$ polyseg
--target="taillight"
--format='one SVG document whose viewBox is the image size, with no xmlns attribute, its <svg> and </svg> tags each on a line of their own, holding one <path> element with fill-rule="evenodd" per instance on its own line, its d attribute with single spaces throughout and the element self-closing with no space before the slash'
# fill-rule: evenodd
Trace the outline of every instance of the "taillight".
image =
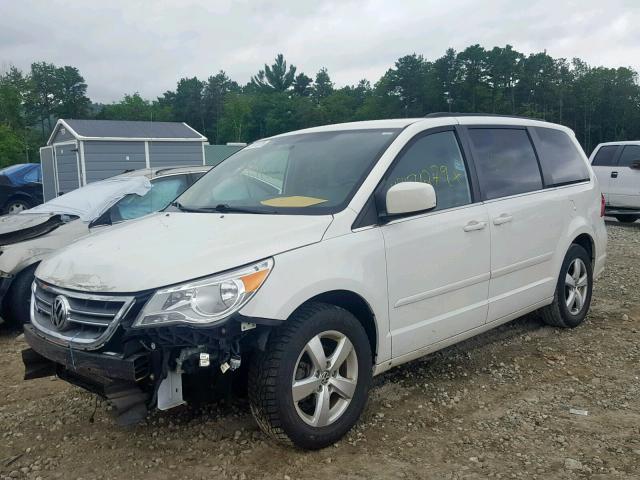
<svg viewBox="0 0 640 480">
<path fill-rule="evenodd" d="M 601 203 L 600 216 L 603 217 L 605 216 L 605 198 L 604 194 L 601 193 Z"/>
</svg>

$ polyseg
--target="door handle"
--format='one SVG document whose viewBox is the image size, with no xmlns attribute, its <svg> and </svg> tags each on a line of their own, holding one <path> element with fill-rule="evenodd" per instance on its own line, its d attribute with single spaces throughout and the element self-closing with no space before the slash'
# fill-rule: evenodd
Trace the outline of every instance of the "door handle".
<svg viewBox="0 0 640 480">
<path fill-rule="evenodd" d="M 469 232 L 484 229 L 486 226 L 486 222 L 483 221 L 479 222 L 475 220 L 474 220 L 472 221 L 471 221 L 463 228 L 465 232 Z"/>
<path fill-rule="evenodd" d="M 617 178 L 618 176 L 618 172 L 616 171 L 612 171 L 611 174 L 611 178 Z"/>
<path fill-rule="evenodd" d="M 513 218 L 511 215 L 502 213 L 499 217 L 494 218 L 493 221 L 494 225 L 499 225 L 510 222 Z"/>
</svg>

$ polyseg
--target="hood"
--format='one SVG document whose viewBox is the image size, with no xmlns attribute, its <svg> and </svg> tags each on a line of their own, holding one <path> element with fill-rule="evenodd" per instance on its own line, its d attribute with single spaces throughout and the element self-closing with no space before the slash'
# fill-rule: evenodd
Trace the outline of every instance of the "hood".
<svg viewBox="0 0 640 480">
<path fill-rule="evenodd" d="M 167 212 L 158 213 L 109 228 L 100 233 L 91 235 L 58 252 L 41 263 L 36 273 L 37 277 L 56 286 L 84 291 L 132 293 L 178 283 L 209 275 L 244 265 L 293 249 L 320 241 L 332 220 L 332 216 L 225 214 Z"/>
<path fill-rule="evenodd" d="M 6 215 L 0 217 L 0 245 L 7 245 L 27 240 L 38 237 L 50 232 L 73 218 L 66 215 L 61 215 L 45 213 L 35 214 L 24 214 L 14 215 Z"/>
</svg>

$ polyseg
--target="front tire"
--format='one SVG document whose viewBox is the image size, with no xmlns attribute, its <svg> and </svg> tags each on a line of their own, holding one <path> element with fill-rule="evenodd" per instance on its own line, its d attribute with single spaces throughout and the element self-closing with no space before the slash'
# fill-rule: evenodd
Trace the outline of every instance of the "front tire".
<svg viewBox="0 0 640 480">
<path fill-rule="evenodd" d="M 567 253 L 562 265 L 554 296 L 553 303 L 541 309 L 543 321 L 548 325 L 563 328 L 574 328 L 582 323 L 588 312 L 591 302 L 593 283 L 593 278 L 591 258 L 583 247 L 573 243 Z"/>
<path fill-rule="evenodd" d="M 264 352 L 257 352 L 250 367 L 248 387 L 252 413 L 262 430 L 274 439 L 306 449 L 319 449 L 331 445 L 340 439 L 354 426 L 365 406 L 372 375 L 372 355 L 367 335 L 362 325 L 351 313 L 337 306 L 320 303 L 314 303 L 302 307 L 270 336 Z"/>
<path fill-rule="evenodd" d="M 6 319 L 10 325 L 17 327 L 21 327 L 30 321 L 31 286 L 34 280 L 34 276 L 37 264 L 28 267 L 21 271 L 16 277 L 12 283 L 3 301 L 5 308 Z"/>
</svg>

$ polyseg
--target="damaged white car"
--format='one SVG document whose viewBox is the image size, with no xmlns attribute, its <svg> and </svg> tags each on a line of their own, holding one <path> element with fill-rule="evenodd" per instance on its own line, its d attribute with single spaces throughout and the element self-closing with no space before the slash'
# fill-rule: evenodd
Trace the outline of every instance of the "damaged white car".
<svg viewBox="0 0 640 480">
<path fill-rule="evenodd" d="M 205 166 L 137 170 L 87 185 L 19 214 L 0 217 L 0 297 L 2 318 L 6 321 L 19 326 L 29 321 L 29 304 L 34 273 L 41 260 L 58 249 L 112 224 L 136 218 L 163 209 L 210 168 Z"/>
</svg>

